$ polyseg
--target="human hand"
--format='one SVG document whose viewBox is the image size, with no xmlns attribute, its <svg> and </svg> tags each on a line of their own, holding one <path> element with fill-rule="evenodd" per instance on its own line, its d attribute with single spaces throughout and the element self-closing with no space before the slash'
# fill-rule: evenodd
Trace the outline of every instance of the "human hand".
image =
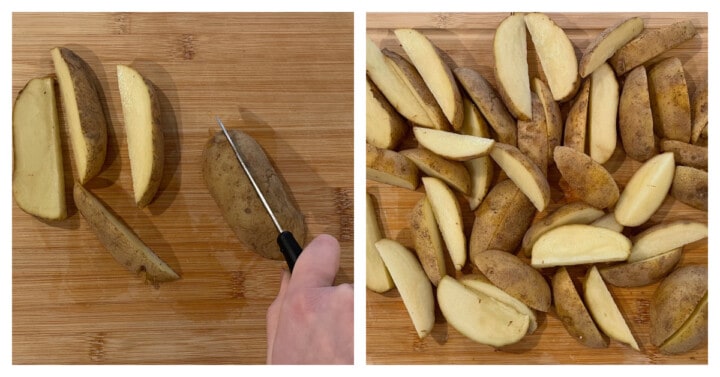
<svg viewBox="0 0 720 377">
<path fill-rule="evenodd" d="M 267 311 L 267 329 L 268 341 L 267 364 L 352 364 L 354 355 L 353 320 L 353 284 L 332 285 L 340 265 L 340 249 L 338 241 L 330 235 L 319 235 L 305 248 L 296 262 L 293 273 L 283 269 L 279 293 Z"/>
</svg>

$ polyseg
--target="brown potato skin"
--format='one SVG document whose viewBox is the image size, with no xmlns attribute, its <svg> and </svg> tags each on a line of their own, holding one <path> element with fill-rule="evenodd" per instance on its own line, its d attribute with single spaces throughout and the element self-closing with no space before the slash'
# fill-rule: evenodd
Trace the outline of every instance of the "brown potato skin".
<svg viewBox="0 0 720 377">
<path fill-rule="evenodd" d="M 552 285 L 553 299 L 555 311 L 564 327 L 570 335 L 583 345 L 592 348 L 607 348 L 609 343 L 608 340 L 597 327 L 584 304 L 572 280 L 565 267 L 559 267 L 552 279 Z"/>
<path fill-rule="evenodd" d="M 672 57 L 664 60 L 652 67 L 648 73 L 648 82 L 655 133 L 660 137 L 689 143 L 691 136 L 691 113 L 689 96 L 682 63 L 678 58 Z"/>
<path fill-rule="evenodd" d="M 544 115 L 547 133 L 547 160 L 548 164 L 553 164 L 553 151 L 555 147 L 561 145 L 563 132 L 563 123 L 562 114 L 558 103 L 554 99 L 550 90 L 547 84 L 539 78 L 535 78 L 533 82 L 535 92 L 540 100 L 544 111 Z M 580 85 L 580 81 L 578 81 L 578 89 Z"/>
<path fill-rule="evenodd" d="M 143 208 L 152 202 L 159 187 L 162 180 L 164 168 L 164 135 L 162 127 L 162 114 L 160 106 L 160 102 L 154 84 L 147 79 L 143 78 L 149 93 L 151 105 L 152 123 L 153 164 L 154 168 L 152 172 L 148 189 L 136 204 L 138 208 Z"/>
<path fill-rule="evenodd" d="M 407 189 L 414 190 L 419 186 L 419 173 L 416 165 L 408 158 L 392 150 L 378 148 L 366 142 L 366 168 L 388 173 L 402 178 L 408 185 Z"/>
<path fill-rule="evenodd" d="M 647 160 L 658 153 L 657 139 L 654 134 L 653 121 L 646 69 L 644 66 L 639 66 L 628 73 L 625 79 L 619 101 L 618 116 L 618 124 L 624 149 L 628 157 L 643 162 Z"/>
<path fill-rule="evenodd" d="M 416 204 L 411 212 L 410 219 L 410 225 L 416 253 L 421 264 L 427 276 L 433 285 L 437 286 L 441 278 L 446 275 L 446 269 L 445 260 L 443 254 L 443 241 L 438 229 L 429 229 L 424 219 L 427 216 L 434 216 L 429 202 L 426 196 L 423 196 Z M 430 232 L 437 232 L 439 243 L 435 246 Z"/>
<path fill-rule="evenodd" d="M 700 146 L 707 146 L 707 135 L 708 113 L 708 91 L 707 80 L 697 87 L 691 99 L 692 111 L 692 120 L 691 143 Z"/>
<path fill-rule="evenodd" d="M 367 136 L 367 131 L 366 134 L 366 142 L 369 143 L 378 148 L 395 149 L 402 140 L 407 132 L 408 127 L 406 121 L 389 102 L 379 89 L 367 75 L 366 78 L 366 82 L 373 97 L 387 113 L 391 119 L 390 122 L 390 132 L 389 143 L 386 145 L 381 144 L 372 138 Z"/>
<path fill-rule="evenodd" d="M 577 151 L 572 148 L 563 146 L 555 147 L 554 157 L 556 165 L 562 176 L 574 192 L 587 203 L 594 207 L 601 209 L 610 207 L 616 203 L 620 195 L 619 189 L 613 177 L 602 165 L 597 163 L 588 155 Z"/>
<path fill-rule="evenodd" d="M 661 141 L 660 147 L 662 152 L 673 152 L 676 164 L 683 166 L 687 166 L 707 171 L 708 169 L 708 148 L 678 141 L 665 139 Z"/>
<path fill-rule="evenodd" d="M 528 121 L 517 120 L 518 149 L 530 158 L 540 169 L 545 176 L 547 176 L 548 156 L 548 132 L 544 109 L 542 103 L 539 98 L 535 93 L 531 93 L 532 103 L 532 119 Z"/>
<path fill-rule="evenodd" d="M 670 191 L 670 194 L 679 201 L 699 210 L 708 211 L 708 173 L 702 170 L 684 166 L 677 166 Z"/>
<path fill-rule="evenodd" d="M 585 79 L 568 113 L 565 123 L 565 127 L 563 145 L 574 149 L 584 154 L 587 136 L 588 110 L 589 105 L 590 79 Z"/>
<path fill-rule="evenodd" d="M 694 348 L 707 340 L 708 334 L 708 310 L 707 293 L 696 310 L 684 325 L 659 348 L 661 353 L 668 354 L 678 354 L 686 352 Z"/>
<path fill-rule="evenodd" d="M 655 283 L 668 275 L 677 264 L 681 258 L 682 254 L 682 248 L 678 248 L 666 253 L 650 258 L 630 263 L 622 263 L 606 267 L 599 268 L 600 273 L 606 283 L 620 287 L 640 287 Z"/>
<path fill-rule="evenodd" d="M 277 243 L 278 231 L 263 205 L 236 157 L 228 141 L 222 132 L 218 132 L 207 141 L 203 155 L 203 176 L 210 193 L 218 205 L 226 221 L 241 242 L 244 248 L 249 249 L 266 258 L 277 260 L 284 260 Z M 258 186 L 283 229 L 291 232 L 302 247 L 304 245 L 306 230 L 303 216 L 290 199 L 288 189 L 274 168 L 260 145 L 250 136 L 240 130 L 229 130 L 230 135 L 241 152 Z"/>
<path fill-rule="evenodd" d="M 400 154 L 408 158 L 423 172 L 427 175 L 441 179 L 454 189 L 461 193 L 465 194 L 469 194 L 471 184 L 469 172 L 462 162 L 449 160 L 442 157 L 424 148 L 413 148 L 400 151 Z"/>
<path fill-rule="evenodd" d="M 649 313 L 650 317 L 650 339 L 652 344 L 659 347 L 679 329 L 689 318 L 708 291 L 708 268 L 704 265 L 687 265 L 677 269 L 667 276 L 654 292 L 651 301 Z"/>
</svg>

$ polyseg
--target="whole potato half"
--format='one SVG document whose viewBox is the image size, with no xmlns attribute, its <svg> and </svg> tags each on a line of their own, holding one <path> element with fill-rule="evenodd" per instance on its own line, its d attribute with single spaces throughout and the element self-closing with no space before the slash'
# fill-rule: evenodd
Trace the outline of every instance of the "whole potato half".
<svg viewBox="0 0 720 377">
<path fill-rule="evenodd" d="M 231 146 L 222 132 L 218 132 L 207 141 L 203 155 L 203 176 L 210 193 L 219 207 L 227 223 L 239 239 L 244 247 L 253 251 L 266 258 L 284 260 L 277 243 L 278 231 L 264 207 L 237 159 Z M 289 190 L 274 168 L 260 145 L 250 136 L 240 130 L 229 130 L 230 135 L 241 153 L 256 182 L 281 226 L 292 233 L 300 245 L 304 245 L 306 230 L 303 216 L 291 201 L 289 195 Z"/>
<path fill-rule="evenodd" d="M 604 280 L 609 284 L 620 287 L 638 287 L 648 285 L 659 281 L 672 271 L 679 261 L 682 255 L 682 248 L 677 248 L 657 256 L 629 263 L 626 262 L 606 267 L 600 268 L 599 271 Z"/>
<path fill-rule="evenodd" d="M 606 348 L 608 345 L 608 338 L 602 334 L 594 322 L 577 291 L 573 282 L 565 267 L 561 267 L 557 271 L 552 279 L 552 288 L 555 311 L 563 325 L 570 335 L 583 345 L 593 348 Z"/>
<path fill-rule="evenodd" d="M 653 345 L 660 347 L 688 321 L 707 295 L 708 291 L 708 270 L 706 265 L 687 265 L 677 269 L 665 278 L 655 291 L 651 299 L 650 310 L 650 339 Z"/>
<path fill-rule="evenodd" d="M 702 170 L 684 166 L 676 166 L 675 173 L 672 184 L 670 193 L 677 200 L 697 209 L 708 211 L 708 173 Z"/>
</svg>

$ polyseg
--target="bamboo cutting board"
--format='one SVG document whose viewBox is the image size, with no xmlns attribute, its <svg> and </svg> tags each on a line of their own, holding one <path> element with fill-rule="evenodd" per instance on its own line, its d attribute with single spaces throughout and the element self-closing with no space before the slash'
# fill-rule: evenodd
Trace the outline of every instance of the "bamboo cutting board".
<svg viewBox="0 0 720 377">
<path fill-rule="evenodd" d="M 336 283 L 353 282 L 353 14 L 125 13 L 28 14 L 13 13 L 13 99 L 29 79 L 54 73 L 49 50 L 56 46 L 69 47 L 89 63 L 103 88 L 103 102 L 109 122 L 108 156 L 103 172 L 86 186 L 136 232 L 141 239 L 182 276 L 182 280 L 153 287 L 126 271 L 104 249 L 72 203 L 72 170 L 67 132 L 61 122 L 69 218 L 57 223 L 41 222 L 12 205 L 13 363 L 85 364 L 90 363 L 265 363 L 266 354 L 266 310 L 276 295 L 284 262 L 267 260 L 242 247 L 222 217 L 203 180 L 200 165 L 203 146 L 211 134 L 220 131 L 213 118 L 218 114 L 229 128 L 240 128 L 258 141 L 291 189 L 291 196 L 305 216 L 308 230 L 307 242 L 320 233 L 332 234 L 341 242 L 341 264 Z M 135 209 L 116 76 L 116 64 L 130 64 L 156 85 L 160 93 L 166 143 L 164 177 L 155 201 L 144 210 Z"/>
<path fill-rule="evenodd" d="M 517 343 L 499 350 L 470 341 L 448 325 L 436 305 L 436 318 L 434 330 L 424 339 L 419 339 L 396 288 L 382 295 L 367 290 L 367 362 L 371 364 L 663 364 L 707 364 L 708 348 L 706 344 L 690 352 L 675 356 L 664 356 L 649 342 L 649 300 L 659 283 L 639 288 L 625 288 L 609 287 L 641 348 L 641 353 L 612 340 L 608 349 L 592 349 L 584 347 L 570 336 L 552 311 L 546 314 L 538 313 L 538 330 Z M 477 70 L 494 85 L 492 43 L 495 28 L 507 14 L 483 14 L 369 13 L 367 17 L 367 34 L 381 48 L 388 48 L 407 57 L 391 30 L 397 28 L 418 28 L 444 53 L 451 66 L 467 66 Z M 683 63 L 691 94 L 699 82 L 707 79 L 708 38 L 706 13 L 648 13 L 626 14 L 615 13 L 595 14 L 572 13 L 566 14 L 550 13 L 550 17 L 565 30 L 575 47 L 578 57 L 594 37 L 604 29 L 627 17 L 636 15 L 643 18 L 646 28 L 660 27 L 682 19 L 691 19 L 698 30 L 698 36 L 659 57 L 678 56 Z M 421 187 L 416 192 L 368 181 L 366 188 L 374 198 L 385 237 L 397 240 L 409 248 L 413 247 L 409 226 L 409 212 L 425 192 Z M 683 219 L 707 222 L 707 213 L 693 209 L 669 197 L 649 222 L 653 223 Z M 622 189 L 640 164 L 625 157 L 621 147 L 606 165 Z M 703 240 L 686 246 L 679 266 L 694 263 L 707 264 L 707 241 Z M 550 211 L 564 203 L 563 193 L 557 188 L 558 172 L 552 167 L 549 177 L 553 190 Z M 470 236 L 474 217 L 465 200 L 460 197 L 466 236 Z M 531 78 L 539 72 L 531 42 L 528 41 Z M 577 283 L 585 273 L 585 268 L 574 267 L 570 271 Z M 472 267 L 468 263 L 462 273 L 472 272 Z M 566 113 L 567 104 L 562 107 Z"/>
</svg>

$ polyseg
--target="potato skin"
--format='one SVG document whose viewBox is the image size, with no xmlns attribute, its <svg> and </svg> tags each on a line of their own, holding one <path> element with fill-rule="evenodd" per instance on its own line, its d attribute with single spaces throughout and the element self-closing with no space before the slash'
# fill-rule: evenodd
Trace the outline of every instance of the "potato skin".
<svg viewBox="0 0 720 377">
<path fill-rule="evenodd" d="M 544 109 L 539 97 L 535 93 L 531 93 L 532 103 L 532 119 L 527 121 L 517 120 L 518 145 L 518 149 L 530 158 L 540 169 L 545 176 L 547 176 L 548 158 L 548 150 L 549 146 L 548 139 L 548 132 Z"/>
<path fill-rule="evenodd" d="M 424 195 L 416 204 L 412 210 L 410 217 L 410 225 L 416 253 L 421 264 L 427 276 L 433 285 L 437 286 L 441 278 L 446 275 L 446 268 L 443 250 L 443 242 L 441 234 L 436 222 L 429 199 Z"/>
<path fill-rule="evenodd" d="M 673 152 L 676 164 L 678 165 L 687 166 L 708 171 L 708 151 L 707 147 L 699 146 L 674 140 L 665 140 L 662 140 L 660 145 L 663 152 Z"/>
<path fill-rule="evenodd" d="M 222 132 L 218 132 L 207 141 L 203 155 L 203 176 L 210 193 L 221 210 L 223 216 L 244 247 L 249 249 L 266 258 L 277 260 L 284 260 L 276 241 L 278 234 L 277 230 L 236 157 L 228 141 Z M 230 135 L 241 152 L 256 182 L 281 226 L 292 233 L 300 245 L 304 245 L 306 228 L 303 216 L 290 200 L 289 191 L 259 144 L 250 136 L 239 130 L 229 130 Z"/>
<path fill-rule="evenodd" d="M 604 348 L 608 347 L 608 339 L 602 333 L 595 324 L 574 285 L 565 267 L 560 267 L 556 272 L 552 280 L 552 288 L 554 305 L 555 311 L 563 325 L 570 335 L 583 345 L 592 348 Z"/>
<path fill-rule="evenodd" d="M 674 57 L 664 60 L 652 67 L 648 73 L 648 80 L 655 133 L 660 137 L 689 143 L 691 138 L 691 113 L 689 96 L 682 63 L 678 58 Z"/>
<path fill-rule="evenodd" d="M 156 89 L 153 83 L 147 79 L 143 78 L 149 93 L 151 105 L 152 123 L 153 164 L 152 172 L 147 191 L 143 195 L 136 203 L 138 208 L 144 208 L 154 199 L 162 180 L 164 168 L 164 135 L 162 127 L 162 115 L 159 98 L 157 94 Z"/>
<path fill-rule="evenodd" d="M 588 110 L 589 104 L 590 84 L 591 80 L 585 79 L 570 108 L 565 123 L 565 128 L 563 141 L 563 145 L 574 149 L 582 153 L 585 153 L 585 148 L 587 136 Z"/>
<path fill-rule="evenodd" d="M 675 199 L 699 210 L 708 211 L 708 173 L 702 170 L 684 166 L 677 166 L 670 191 L 670 193 Z"/>
<path fill-rule="evenodd" d="M 670 273 L 680 260 L 682 255 L 682 248 L 678 248 L 657 256 L 630 263 L 622 263 L 606 267 L 599 268 L 600 273 L 606 283 L 620 287 L 638 287 L 648 285 L 656 282 L 660 280 Z"/>
<path fill-rule="evenodd" d="M 412 148 L 400 151 L 399 153 L 413 162 L 419 170 L 429 176 L 438 178 L 444 181 L 452 188 L 463 194 L 469 194 L 471 185 L 469 172 L 462 162 L 450 160 L 436 154 L 424 148 Z"/>
<path fill-rule="evenodd" d="M 581 153 L 572 148 L 563 146 L 555 147 L 554 156 L 555 163 L 562 176 L 571 187 L 573 191 L 587 203 L 594 207 L 601 209 L 610 207 L 616 203 L 620 194 L 617 184 L 612 176 L 602 165 L 597 163 L 587 154 Z"/>
<path fill-rule="evenodd" d="M 704 265 L 687 265 L 677 269 L 665 278 L 655 291 L 651 299 L 650 310 L 650 339 L 652 344 L 659 347 L 678 330 L 689 319 L 708 291 L 708 268 Z"/>
<path fill-rule="evenodd" d="M 639 66 L 626 75 L 619 102 L 618 115 L 618 124 L 624 149 L 628 157 L 643 162 L 658 153 L 657 140 L 654 133 L 650 99 L 646 70 L 644 66 Z"/>
</svg>

